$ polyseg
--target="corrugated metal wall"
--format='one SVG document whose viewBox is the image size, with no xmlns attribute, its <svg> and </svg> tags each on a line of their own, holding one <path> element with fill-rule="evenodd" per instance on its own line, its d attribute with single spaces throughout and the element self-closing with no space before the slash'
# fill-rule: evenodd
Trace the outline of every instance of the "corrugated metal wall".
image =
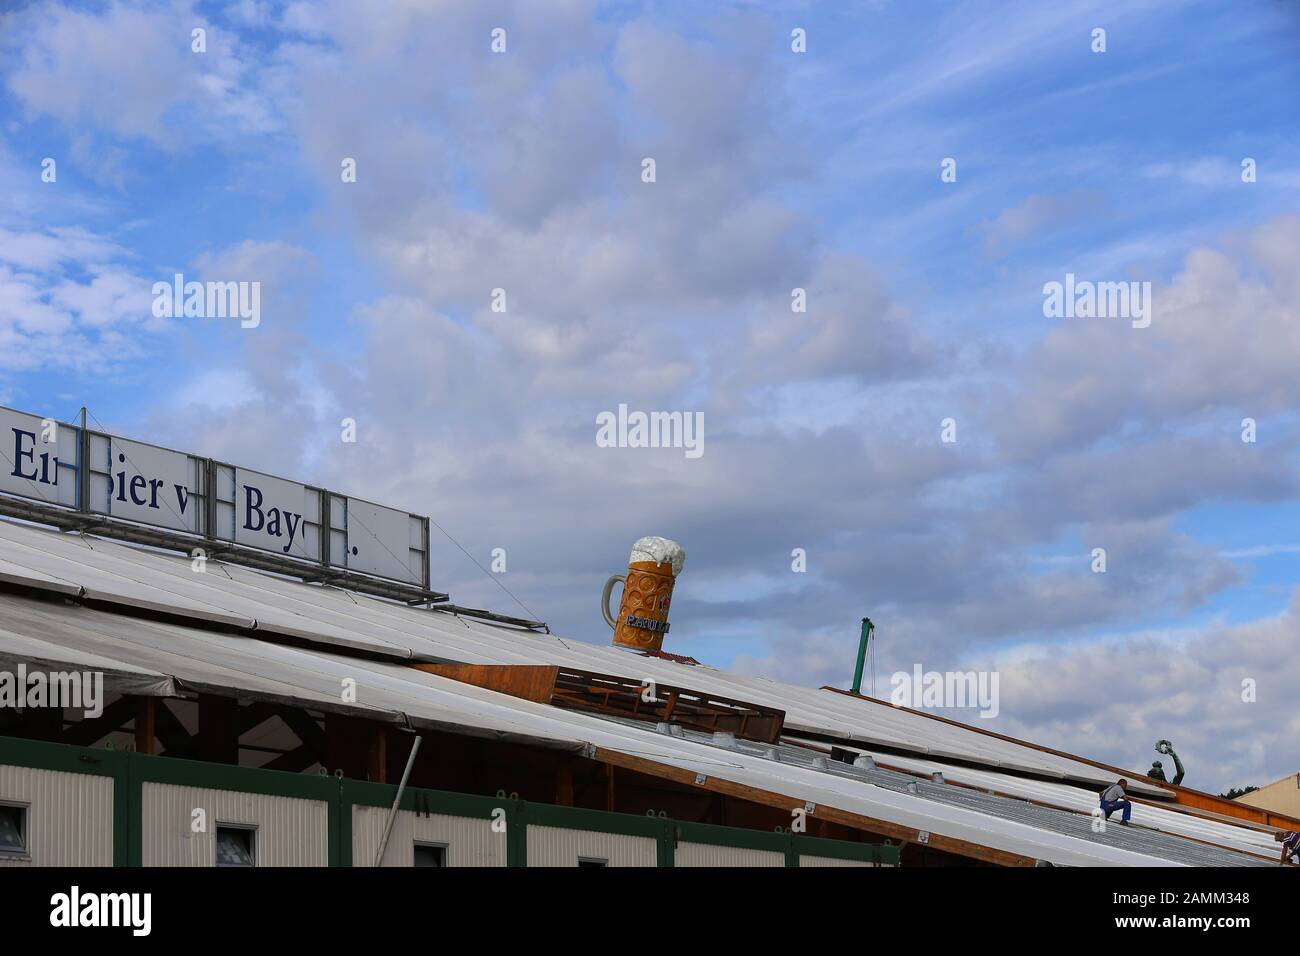
<svg viewBox="0 0 1300 956">
<path fill-rule="evenodd" d="M 785 854 L 780 852 L 730 847 L 698 843 L 682 842 L 677 845 L 674 861 L 676 867 L 785 867 Z"/>
<path fill-rule="evenodd" d="M 384 788 L 354 781 L 295 780 L 290 776 L 210 767 L 201 774 L 197 764 L 139 755 L 9 740 L 18 760 L 73 767 L 90 760 L 102 772 L 86 773 L 0 764 L 0 802 L 24 807 L 28 854 L 0 858 L 0 866 L 105 866 L 138 860 L 145 866 L 216 866 L 218 828 L 223 824 L 256 830 L 255 853 L 257 866 L 324 866 L 347 861 L 347 847 L 331 847 L 331 814 L 340 810 L 351 817 L 352 866 L 371 866 L 388 814 L 387 806 L 369 806 L 384 797 Z M 557 807 L 506 807 L 512 833 L 496 832 L 486 814 L 499 800 L 431 792 L 428 799 L 452 812 L 440 814 L 398 813 L 383 865 L 393 867 L 412 867 L 417 843 L 446 847 L 446 865 L 462 867 L 500 866 L 527 861 L 529 866 L 578 866 L 584 859 L 622 867 L 655 867 L 664 853 L 673 852 L 675 865 L 687 867 L 782 867 L 797 854 L 799 866 L 828 867 L 871 865 L 833 857 L 838 843 L 684 823 L 634 821 L 626 826 L 608 815 Z M 228 779 L 235 786 L 257 787 L 305 796 L 270 795 L 217 788 Z M 121 847 L 114 847 L 117 810 L 134 838 Z M 205 831 L 193 832 L 195 810 L 204 810 Z M 169 778 L 219 785 L 202 787 L 158 782 Z M 115 786 L 127 778 L 139 789 L 115 794 Z M 637 835 L 584 828 L 589 825 L 631 830 Z M 537 823 L 522 825 L 536 815 Z"/>
<path fill-rule="evenodd" d="M 423 816 L 410 811 L 400 811 L 394 821 L 383 863 L 385 867 L 413 867 L 415 842 L 441 844 L 447 846 L 447 866 L 452 867 L 482 867 L 505 866 L 507 861 L 506 833 L 494 832 L 489 819 L 434 814 Z M 380 843 L 389 808 L 353 806 L 353 866 L 372 867 Z"/>
<path fill-rule="evenodd" d="M 27 844 L 31 860 L 0 858 L 0 866 L 111 866 L 113 862 L 113 781 L 110 777 L 0 765 L 0 802 L 27 804 Z"/>
<path fill-rule="evenodd" d="M 605 860 L 610 867 L 655 867 L 657 863 L 657 841 L 651 838 L 580 830 L 530 825 L 526 831 L 528 867 L 577 867 L 579 858 Z"/>
<path fill-rule="evenodd" d="M 800 855 L 799 860 L 799 867 L 823 868 L 828 867 L 868 867 L 873 866 L 870 862 L 855 860 L 827 857 Z"/>
<path fill-rule="evenodd" d="M 256 825 L 256 862 L 258 866 L 328 866 L 328 811 L 326 802 L 147 782 L 142 787 L 142 861 L 144 866 L 179 866 L 210 867 L 215 865 L 217 824 Z M 191 833 L 192 814 L 197 807 L 207 811 L 207 833 Z"/>
</svg>

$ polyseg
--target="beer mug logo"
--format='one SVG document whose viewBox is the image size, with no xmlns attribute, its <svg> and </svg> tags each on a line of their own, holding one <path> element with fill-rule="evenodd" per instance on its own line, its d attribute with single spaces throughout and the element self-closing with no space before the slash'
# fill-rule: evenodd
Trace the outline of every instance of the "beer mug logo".
<svg viewBox="0 0 1300 956">
<path fill-rule="evenodd" d="M 669 627 L 667 618 L 676 576 L 680 573 L 684 560 L 684 550 L 675 542 L 656 536 L 640 538 L 632 548 L 626 575 L 613 575 L 606 582 L 602 595 L 602 614 L 613 631 L 613 644 L 638 650 L 659 651 Z M 610 614 L 609 605 L 614 584 L 621 581 L 624 587 L 617 616 Z"/>
</svg>

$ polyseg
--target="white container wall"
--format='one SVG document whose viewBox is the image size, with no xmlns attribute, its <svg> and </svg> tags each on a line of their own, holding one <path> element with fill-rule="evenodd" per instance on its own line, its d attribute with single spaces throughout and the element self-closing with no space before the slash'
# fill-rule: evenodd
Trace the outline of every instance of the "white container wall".
<svg viewBox="0 0 1300 956">
<path fill-rule="evenodd" d="M 799 860 L 799 867 L 823 868 L 846 867 L 869 867 L 873 865 L 869 862 L 856 860 L 827 857 L 808 856 L 800 855 Z"/>
<path fill-rule="evenodd" d="M 677 845 L 674 861 L 676 867 L 785 867 L 785 854 L 781 852 L 729 847 L 710 844 L 683 842 Z"/>
<path fill-rule="evenodd" d="M 256 826 L 255 846 L 256 866 L 328 866 L 328 812 L 326 803 L 321 801 L 146 782 L 142 790 L 142 863 L 146 866 L 215 867 L 217 825 Z M 194 833 L 192 824 L 195 809 L 206 813 L 206 832 Z"/>
<path fill-rule="evenodd" d="M 492 820 L 436 814 L 425 816 L 402 810 L 395 817 L 382 865 L 386 867 L 412 867 L 414 863 L 414 849 L 416 842 L 446 846 L 446 865 L 450 867 L 482 867 L 505 866 L 507 861 L 506 833 L 492 831 Z M 353 806 L 353 866 L 372 868 L 390 808 Z"/>
<path fill-rule="evenodd" d="M 655 867 L 657 863 L 657 842 L 652 838 L 570 829 L 530 825 L 526 830 L 528 867 L 577 867 L 580 859 L 600 861 L 611 867 Z"/>
<path fill-rule="evenodd" d="M 0 866 L 21 866 L 41 867 L 56 866 L 97 867 L 113 865 L 113 781 L 111 777 L 0 765 L 0 802 L 26 807 L 27 854 L 19 858 L 0 854 Z"/>
</svg>

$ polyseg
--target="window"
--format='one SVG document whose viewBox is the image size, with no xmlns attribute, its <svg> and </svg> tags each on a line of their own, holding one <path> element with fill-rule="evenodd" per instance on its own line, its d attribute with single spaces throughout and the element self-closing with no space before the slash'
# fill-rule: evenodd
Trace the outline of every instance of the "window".
<svg viewBox="0 0 1300 956">
<path fill-rule="evenodd" d="M 25 855 L 27 851 L 27 806 L 0 804 L 0 855 Z"/>
<path fill-rule="evenodd" d="M 605 859 L 595 858 L 579 857 L 577 863 L 579 868 L 589 867 L 600 868 L 607 867 L 609 862 Z"/>
<path fill-rule="evenodd" d="M 429 867 L 446 868 L 447 845 L 415 843 L 414 848 L 414 867 Z"/>
<path fill-rule="evenodd" d="M 218 825 L 216 829 L 216 866 L 221 867 L 256 867 L 256 828 L 242 826 Z"/>
</svg>

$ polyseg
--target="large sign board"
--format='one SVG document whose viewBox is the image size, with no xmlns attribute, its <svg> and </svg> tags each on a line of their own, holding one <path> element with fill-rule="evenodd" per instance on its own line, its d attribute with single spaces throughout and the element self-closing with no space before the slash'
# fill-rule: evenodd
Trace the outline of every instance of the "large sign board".
<svg viewBox="0 0 1300 956">
<path fill-rule="evenodd" d="M 268 553 L 428 589 L 428 518 L 242 467 L 13 410 L 0 408 L 0 492 L 86 513 L 209 538 Z"/>
<path fill-rule="evenodd" d="M 424 548 L 423 538 L 428 526 L 408 513 L 354 498 L 344 499 L 346 535 L 344 557 L 349 568 L 381 577 L 401 579 L 410 572 L 412 565 L 419 567 L 420 555 Z"/>
<path fill-rule="evenodd" d="M 202 516 L 202 482 L 203 460 L 184 453 L 100 433 L 89 433 L 88 468 L 90 478 L 87 490 L 89 511 L 117 518 L 195 534 L 203 533 Z"/>
<path fill-rule="evenodd" d="M 293 556 L 311 559 L 314 547 L 319 554 L 319 536 L 315 535 L 310 542 L 307 532 L 308 523 L 318 525 L 320 514 L 319 494 L 298 483 L 241 468 L 235 468 L 233 483 L 235 491 L 235 507 L 234 540 L 239 544 Z"/>
<path fill-rule="evenodd" d="M 79 430 L 49 418 L 0 408 L 0 426 L 3 430 L 3 440 L 0 444 L 0 492 L 31 498 L 49 504 L 73 507 L 77 506 L 77 477 Z"/>
</svg>

